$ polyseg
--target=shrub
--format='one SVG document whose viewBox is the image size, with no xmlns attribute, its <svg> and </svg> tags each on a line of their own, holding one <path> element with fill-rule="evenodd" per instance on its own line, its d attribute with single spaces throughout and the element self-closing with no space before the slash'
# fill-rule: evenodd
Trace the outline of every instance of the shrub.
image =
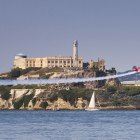
<svg viewBox="0 0 140 140">
<path fill-rule="evenodd" d="M 71 105 L 75 105 L 76 101 L 77 103 L 78 98 L 82 98 L 82 99 L 90 101 L 91 96 L 92 92 L 92 90 L 81 88 L 74 88 L 70 90 L 63 90 L 59 91 L 58 96 L 59 97 L 63 99 L 65 101 L 69 101 Z"/>
<path fill-rule="evenodd" d="M 34 96 L 34 91 L 33 93 L 29 95 L 25 95 L 24 100 L 24 107 L 28 107 L 28 105 L 30 101 Z"/>
<path fill-rule="evenodd" d="M 11 95 L 10 94 L 10 89 L 12 89 L 8 86 L 0 86 L 0 94 L 2 99 L 7 100 L 9 99 Z"/>
<path fill-rule="evenodd" d="M 108 86 L 107 88 L 107 92 L 109 92 L 113 94 L 117 91 L 117 87 L 115 86 Z"/>
<path fill-rule="evenodd" d="M 24 99 L 25 98 L 22 98 L 14 102 L 14 108 L 17 109 L 21 109 L 19 108 L 23 105 Z"/>
<path fill-rule="evenodd" d="M 58 95 L 55 93 L 51 94 L 49 94 L 48 97 L 49 101 L 53 102 L 57 100 L 58 99 Z"/>
<path fill-rule="evenodd" d="M 40 107 L 44 109 L 47 109 L 45 108 L 49 105 L 48 104 L 47 102 L 41 102 Z"/>
<path fill-rule="evenodd" d="M 35 106 L 35 105 L 37 101 L 37 99 L 35 98 L 33 98 L 32 101 L 33 106 Z"/>
<path fill-rule="evenodd" d="M 14 79 L 20 76 L 21 74 L 21 70 L 23 69 L 17 68 L 13 69 L 12 69 L 8 76 L 10 78 L 14 78 Z"/>
</svg>

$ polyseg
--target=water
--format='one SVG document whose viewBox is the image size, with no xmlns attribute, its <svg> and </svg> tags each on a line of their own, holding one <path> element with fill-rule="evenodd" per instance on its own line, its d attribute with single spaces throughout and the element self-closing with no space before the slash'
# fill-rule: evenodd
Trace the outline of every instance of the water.
<svg viewBox="0 0 140 140">
<path fill-rule="evenodd" d="M 0 111 L 0 140 L 140 140 L 140 111 L 95 111 L 91 112 L 87 111 Z"/>
</svg>

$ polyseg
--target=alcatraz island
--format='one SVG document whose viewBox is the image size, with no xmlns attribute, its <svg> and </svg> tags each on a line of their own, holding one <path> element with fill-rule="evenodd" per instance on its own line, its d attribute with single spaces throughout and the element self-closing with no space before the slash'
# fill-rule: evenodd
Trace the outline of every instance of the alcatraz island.
<svg viewBox="0 0 140 140">
<path fill-rule="evenodd" d="M 133 81 L 140 76 L 135 74 L 130 77 L 129 76 L 119 79 L 115 78 L 107 80 L 88 82 L 71 83 L 61 84 L 55 83 L 57 84 L 37 85 L 16 85 L 0 86 L 0 109 L 15 109 L 37 110 L 41 109 L 48 110 L 85 110 L 87 107 L 91 98 L 93 91 L 96 91 L 96 106 L 102 110 L 113 109 L 140 109 L 140 88 L 138 82 Z M 89 62 L 84 62 L 82 57 L 79 57 L 78 50 L 78 42 L 79 41 L 75 40 L 72 45 L 73 51 L 73 56 L 55 56 L 40 58 L 29 58 L 25 55 L 20 53 L 15 56 L 13 64 L 13 67 L 10 72 L 2 73 L 0 75 L 0 79 L 15 79 L 19 80 L 32 79 L 41 79 L 64 78 L 75 78 L 94 77 L 98 77 L 112 75 L 117 73 L 116 68 L 106 69 L 105 60 L 103 59 L 99 59 L 99 57 L 97 61 L 92 60 Z M 131 78 L 132 82 L 126 82 L 131 80 Z"/>
</svg>

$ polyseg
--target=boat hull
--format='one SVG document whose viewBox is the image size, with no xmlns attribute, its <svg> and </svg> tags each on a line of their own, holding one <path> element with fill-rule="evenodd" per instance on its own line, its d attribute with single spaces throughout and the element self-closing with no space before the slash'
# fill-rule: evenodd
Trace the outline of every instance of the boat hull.
<svg viewBox="0 0 140 140">
<path fill-rule="evenodd" d="M 89 108 L 84 110 L 89 111 L 97 111 L 101 109 L 92 108 L 94 109 L 90 108 L 92 109 Z"/>
</svg>

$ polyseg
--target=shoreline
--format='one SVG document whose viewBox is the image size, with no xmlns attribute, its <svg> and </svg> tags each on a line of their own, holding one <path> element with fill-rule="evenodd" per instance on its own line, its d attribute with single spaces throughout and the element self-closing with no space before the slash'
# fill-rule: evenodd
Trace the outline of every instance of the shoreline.
<svg viewBox="0 0 140 140">
<path fill-rule="evenodd" d="M 84 109 L 77 109 L 79 108 L 71 109 L 66 108 L 56 109 L 42 109 L 42 108 L 28 109 L 29 108 L 23 109 L 24 108 L 20 109 L 12 109 L 4 108 L 0 108 L 0 110 L 6 110 L 13 111 L 11 110 L 22 111 L 26 110 L 29 111 L 40 111 L 38 110 L 42 111 L 40 110 L 49 111 L 66 111 L 64 110 L 69 111 L 87 111 Z M 140 107 L 132 106 L 118 106 L 120 107 L 113 106 L 110 106 L 106 107 L 96 108 L 102 111 L 103 109 L 103 111 L 107 110 L 111 110 L 109 111 L 114 110 L 140 110 Z"/>
</svg>

